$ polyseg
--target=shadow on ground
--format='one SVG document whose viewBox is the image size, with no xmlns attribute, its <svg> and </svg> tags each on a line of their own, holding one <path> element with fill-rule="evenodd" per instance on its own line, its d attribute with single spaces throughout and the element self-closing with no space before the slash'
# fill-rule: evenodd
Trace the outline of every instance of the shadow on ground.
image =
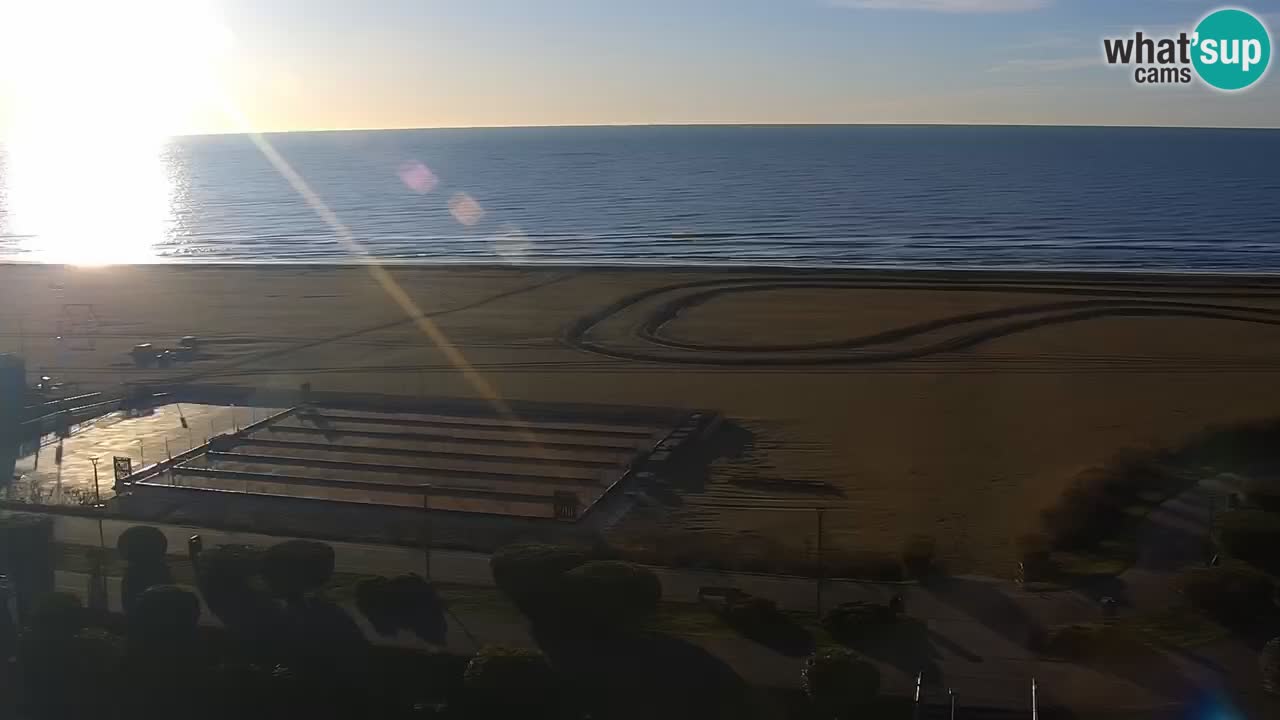
<svg viewBox="0 0 1280 720">
<path fill-rule="evenodd" d="M 585 706 L 600 708 L 607 712 L 607 717 L 624 719 L 742 717 L 749 715 L 746 701 L 747 685 L 727 664 L 702 648 L 684 641 L 653 633 L 595 633 L 564 630 L 540 623 L 533 628 L 534 638 L 557 669 L 566 676 Z"/>
<path fill-rule="evenodd" d="M 744 637 L 782 655 L 789 657 L 803 657 L 812 653 L 816 647 L 811 632 L 784 613 L 774 621 L 752 626 L 739 626 L 729 621 L 729 626 Z"/>
</svg>

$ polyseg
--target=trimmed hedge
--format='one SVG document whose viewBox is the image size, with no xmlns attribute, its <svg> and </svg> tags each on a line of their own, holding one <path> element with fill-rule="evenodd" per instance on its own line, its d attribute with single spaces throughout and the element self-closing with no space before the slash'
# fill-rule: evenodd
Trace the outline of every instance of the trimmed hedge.
<svg viewBox="0 0 1280 720">
<path fill-rule="evenodd" d="M 496 646 L 485 646 L 467 664 L 463 677 L 465 688 L 469 691 L 487 692 L 524 691 L 546 688 L 554 684 L 555 675 L 544 655 L 537 650 Z"/>
<path fill-rule="evenodd" d="M 129 620 L 130 636 L 147 645 L 170 645 L 193 642 L 200 617 L 200 602 L 196 595 L 183 588 L 172 585 L 152 586 L 140 595 Z"/>
<path fill-rule="evenodd" d="M 444 616 L 444 606 L 432 585 L 415 573 L 392 578 L 378 577 L 361 580 L 356 587 L 356 603 L 359 610 L 370 622 L 378 633 L 385 636 L 393 635 L 403 628 L 411 630 L 424 640 L 443 645 L 448 628 Z"/>
<path fill-rule="evenodd" d="M 567 607 L 579 618 L 593 625 L 613 627 L 633 626 L 641 623 L 655 611 L 662 595 L 661 585 L 655 574 L 647 568 L 622 561 L 592 561 L 577 567 L 562 575 L 562 585 Z"/>
<path fill-rule="evenodd" d="M 463 675 L 463 683 L 468 706 L 474 716 L 499 718 L 522 717 L 542 718 L 553 716 L 561 696 L 559 680 L 544 655 L 536 650 L 487 646 L 479 651 L 468 663 Z"/>
<path fill-rule="evenodd" d="M 148 526 L 132 526 L 121 533 L 117 541 L 117 551 L 127 564 L 159 563 L 164 561 L 167 550 L 167 538 L 161 531 L 154 527 Z"/>
<path fill-rule="evenodd" d="M 518 544 L 502 548 L 493 554 L 490 561 L 491 570 L 496 584 L 506 595 L 527 611 L 543 610 L 554 604 L 561 591 L 561 579 L 564 574 L 588 561 L 589 557 L 586 553 L 575 549 L 541 544 Z"/>
<path fill-rule="evenodd" d="M 775 602 L 766 598 L 745 594 L 727 599 L 720 613 L 724 620 L 733 627 L 749 632 L 763 630 L 788 621 Z"/>
<path fill-rule="evenodd" d="M 876 666 L 862 659 L 859 655 L 845 648 L 822 648 L 807 659 L 802 670 L 801 684 L 805 693 L 820 712 L 828 716 L 842 716 L 858 706 L 874 701 L 880 691 L 880 672 Z"/>
<path fill-rule="evenodd" d="M 38 718 L 81 718 L 114 717 L 104 713 L 103 705 L 108 705 L 119 696 L 122 687 L 126 686 L 126 647 L 122 639 L 99 628 L 83 628 L 64 636 L 47 637 L 36 634 L 22 637 L 18 656 L 22 670 L 21 678 L 25 690 L 22 694 L 24 706 L 19 716 Z M 13 700 L 7 697 L 0 700 L 7 703 Z"/>
<path fill-rule="evenodd" d="M 334 549 L 326 543 L 308 540 L 290 540 L 269 547 L 262 556 L 262 573 L 272 593 L 279 597 L 298 601 L 305 593 L 317 591 L 328 583 L 334 572 L 336 559 Z"/>
<path fill-rule="evenodd" d="M 50 592 L 38 598 L 27 620 L 27 629 L 36 636 L 43 638 L 69 638 L 85 627 L 86 621 L 85 611 L 77 595 L 65 592 Z"/>
<path fill-rule="evenodd" d="M 197 573 L 203 590 L 206 584 L 221 585 L 229 584 L 240 585 L 247 585 L 253 577 L 262 573 L 264 551 L 254 546 L 239 544 L 227 544 L 203 550 L 199 555 Z"/>
<path fill-rule="evenodd" d="M 117 543 L 117 551 L 125 561 L 126 565 L 121 585 L 122 606 L 127 614 L 132 613 L 143 594 L 151 587 L 171 584 L 174 580 L 167 564 L 167 538 L 159 529 L 149 526 L 132 526 L 120 534 Z"/>
<path fill-rule="evenodd" d="M 263 561 L 263 551 L 253 546 L 232 544 L 219 546 L 200 553 L 197 569 L 197 577 L 201 594 L 209 610 L 228 627 L 253 644 L 268 644 L 277 642 L 287 629 L 284 616 L 276 601 L 269 596 L 260 577 Z"/>
<path fill-rule="evenodd" d="M 32 610 L 40 597 L 54 590 L 53 524 L 49 516 L 0 512 L 0 573 L 8 576 L 14 586 L 17 609 L 19 618 L 25 618 Z"/>
</svg>

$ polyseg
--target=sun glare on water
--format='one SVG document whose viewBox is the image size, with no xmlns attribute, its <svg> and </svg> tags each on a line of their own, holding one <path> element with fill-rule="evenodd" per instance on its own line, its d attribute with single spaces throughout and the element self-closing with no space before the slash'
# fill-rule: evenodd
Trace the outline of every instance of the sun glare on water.
<svg viewBox="0 0 1280 720">
<path fill-rule="evenodd" d="M 168 135 L 189 119 L 191 111 L 216 93 L 216 64 L 229 38 L 204 0 L 75 0 L 58 4 L 41 0 L 0 0 L 0 89 L 11 110 L 0 166 L 0 234 L 16 240 L 22 259 L 83 265 L 143 262 L 155 258 L 157 246 L 174 239 L 177 227 L 174 205 L 184 179 L 168 153 Z"/>
</svg>

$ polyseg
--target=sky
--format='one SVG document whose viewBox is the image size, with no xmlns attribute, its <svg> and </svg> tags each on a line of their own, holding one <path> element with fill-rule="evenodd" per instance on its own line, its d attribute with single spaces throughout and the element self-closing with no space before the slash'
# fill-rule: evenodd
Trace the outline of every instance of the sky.
<svg viewBox="0 0 1280 720">
<path fill-rule="evenodd" d="M 1222 3 L 1173 0 L 0 0 L 0 131 L 100 128 L 179 134 L 357 128 L 686 123 L 970 123 L 1280 127 L 1280 75 L 1273 72 L 1246 93 L 1223 94 L 1200 86 L 1136 87 L 1130 70 L 1104 65 L 1101 39 L 1131 35 L 1135 29 L 1175 34 Z M 1280 0 L 1255 0 L 1243 6 L 1280 29 Z"/>
</svg>

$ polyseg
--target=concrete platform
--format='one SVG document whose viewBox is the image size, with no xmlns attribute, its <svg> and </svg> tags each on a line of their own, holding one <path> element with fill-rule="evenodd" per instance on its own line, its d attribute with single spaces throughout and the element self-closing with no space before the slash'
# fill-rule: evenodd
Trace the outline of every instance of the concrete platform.
<svg viewBox="0 0 1280 720">
<path fill-rule="evenodd" d="M 215 438 L 169 461 L 139 471 L 128 482 L 133 494 L 212 493 L 305 500 L 575 522 L 658 448 L 668 446 L 678 426 L 663 422 L 623 422 L 605 418 L 523 417 L 435 412 L 391 412 L 299 406 Z"/>
</svg>

